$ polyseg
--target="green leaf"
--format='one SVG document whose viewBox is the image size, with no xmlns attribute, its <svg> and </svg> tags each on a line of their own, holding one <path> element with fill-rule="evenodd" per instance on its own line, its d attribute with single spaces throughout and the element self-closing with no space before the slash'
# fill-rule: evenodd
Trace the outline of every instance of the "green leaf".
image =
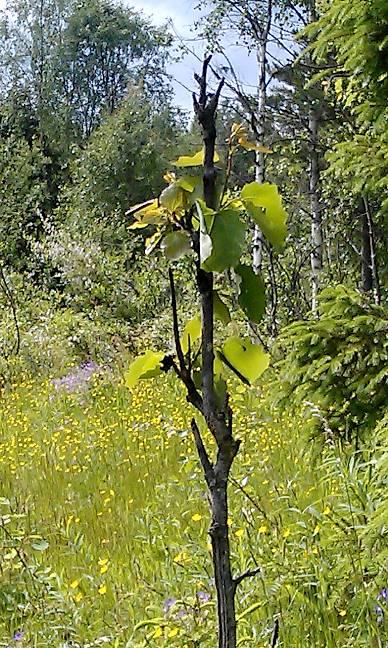
<svg viewBox="0 0 388 648">
<path fill-rule="evenodd" d="M 228 268 L 233 267 L 238 264 L 244 247 L 246 226 L 240 218 L 237 211 L 226 209 L 212 215 L 211 219 L 205 213 L 205 218 L 208 234 L 210 235 L 212 246 L 211 254 L 204 260 L 201 259 L 203 269 L 210 272 L 221 272 Z"/>
<path fill-rule="evenodd" d="M 38 541 L 31 543 L 31 546 L 34 550 L 42 552 L 47 550 L 49 546 L 49 542 L 43 539 L 38 540 Z"/>
<path fill-rule="evenodd" d="M 187 205 L 186 196 L 186 192 L 181 188 L 177 182 L 174 182 L 164 189 L 159 198 L 160 205 L 161 205 L 171 213 L 175 212 L 179 212 L 185 209 Z"/>
<path fill-rule="evenodd" d="M 217 291 L 214 291 L 213 296 L 213 304 L 214 316 L 221 321 L 227 325 L 231 320 L 231 318 L 229 310 L 225 303 L 221 299 Z"/>
<path fill-rule="evenodd" d="M 171 162 L 172 165 L 183 168 L 188 167 L 203 166 L 204 162 L 204 149 L 203 149 L 192 156 L 181 156 L 175 161 Z M 219 155 L 215 152 L 214 162 L 219 162 Z"/>
<path fill-rule="evenodd" d="M 203 181 L 202 176 L 186 175 L 178 179 L 177 183 L 186 193 L 186 199 L 189 206 L 191 206 L 198 200 L 203 200 Z"/>
<path fill-rule="evenodd" d="M 183 332 L 181 341 L 181 345 L 183 353 L 186 354 L 189 349 L 189 339 L 190 341 L 190 347 L 192 350 L 193 344 L 201 335 L 201 321 L 199 317 L 196 317 L 188 321 Z"/>
<path fill-rule="evenodd" d="M 282 204 L 282 200 L 278 192 L 277 186 L 269 183 L 260 184 L 255 181 L 244 186 L 241 192 L 241 198 L 248 213 L 251 217 L 259 226 L 270 243 L 275 246 L 282 246 L 286 236 L 286 224 L 287 214 Z"/>
<path fill-rule="evenodd" d="M 184 255 L 190 253 L 191 251 L 190 239 L 187 233 L 183 231 L 175 231 L 166 235 L 163 239 L 161 243 L 161 249 L 163 250 L 166 257 L 171 260 L 175 260 L 178 259 Z"/>
<path fill-rule="evenodd" d="M 240 278 L 239 293 L 238 302 L 251 322 L 259 323 L 265 311 L 265 286 L 261 276 L 254 273 L 253 269 L 249 266 L 240 264 L 235 269 L 235 271 Z"/>
<path fill-rule="evenodd" d="M 244 338 L 232 337 L 227 339 L 222 348 L 223 354 L 231 368 L 233 368 L 251 384 L 268 368 L 270 359 L 269 355 L 265 353 L 261 345 L 257 345 L 252 343 L 249 338 Z"/>
<path fill-rule="evenodd" d="M 128 370 L 124 375 L 126 387 L 132 388 L 136 384 L 139 379 L 144 379 L 154 377 L 161 373 L 161 362 L 164 357 L 165 353 L 155 352 L 151 350 L 138 357 L 130 366 Z"/>
</svg>

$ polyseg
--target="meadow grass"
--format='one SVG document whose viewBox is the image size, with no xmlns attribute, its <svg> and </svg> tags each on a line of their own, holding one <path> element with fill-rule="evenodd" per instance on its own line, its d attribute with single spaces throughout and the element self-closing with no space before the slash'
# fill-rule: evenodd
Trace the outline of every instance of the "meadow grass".
<svg viewBox="0 0 388 648">
<path fill-rule="evenodd" d="M 119 377 L 105 371 L 76 391 L 26 378 L 3 396 L 0 417 L 0 646 L 51 647 L 108 645 L 117 647 L 168 646 L 179 648 L 215 647 L 215 607 L 208 528 L 209 520 L 206 490 L 189 431 L 192 412 L 178 383 L 168 377 L 143 382 L 129 391 Z M 278 646 L 293 648 L 309 646 L 318 648 L 383 646 L 387 637 L 385 620 L 375 612 L 378 593 L 386 584 L 386 556 L 379 536 L 365 538 L 368 515 L 376 505 L 373 491 L 373 463 L 345 449 L 310 441 L 308 431 L 311 422 L 305 412 L 291 410 L 282 413 L 270 405 L 265 386 L 249 391 L 242 385 L 234 390 L 233 404 L 236 433 L 243 443 L 230 481 L 230 528 L 235 573 L 260 565 L 261 573 L 254 579 L 245 582 L 238 591 L 239 646 L 268 647 L 275 617 L 280 620 L 281 636 Z M 203 429 L 208 444 L 213 443 Z"/>
</svg>

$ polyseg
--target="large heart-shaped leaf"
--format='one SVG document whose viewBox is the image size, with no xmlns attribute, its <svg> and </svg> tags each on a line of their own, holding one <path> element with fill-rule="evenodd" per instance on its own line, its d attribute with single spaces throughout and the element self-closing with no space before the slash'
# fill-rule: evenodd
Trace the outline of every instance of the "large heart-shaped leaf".
<svg viewBox="0 0 388 648">
<path fill-rule="evenodd" d="M 136 384 L 139 379 L 144 379 L 154 377 L 162 373 L 161 362 L 166 354 L 150 350 L 144 354 L 135 359 L 128 369 L 128 370 L 124 375 L 125 383 L 127 387 L 131 388 Z"/>
<path fill-rule="evenodd" d="M 190 241 L 189 237 L 187 233 L 183 231 L 175 231 L 171 232 L 164 237 L 161 243 L 161 248 L 168 259 L 173 260 L 179 259 L 182 256 L 191 252 L 191 248 Z"/>
<path fill-rule="evenodd" d="M 244 186 L 240 195 L 247 212 L 258 225 L 270 243 L 275 246 L 282 246 L 286 236 L 286 223 L 287 215 L 282 203 L 281 195 L 279 195 L 277 186 L 269 183 L 260 184 L 255 181 Z"/>
<path fill-rule="evenodd" d="M 237 211 L 225 209 L 210 216 L 205 214 L 208 235 L 210 236 L 212 244 L 212 248 L 210 256 L 203 261 L 201 258 L 202 266 L 206 271 L 213 272 L 221 272 L 230 267 L 235 267 L 238 263 L 244 248 L 246 227 L 243 221 L 241 220 Z"/>
<path fill-rule="evenodd" d="M 265 286 L 261 276 L 254 273 L 253 269 L 249 266 L 240 264 L 234 269 L 240 280 L 238 301 L 241 307 L 244 311 L 251 322 L 259 323 L 265 311 Z"/>
<path fill-rule="evenodd" d="M 223 346 L 221 358 L 226 361 L 226 365 L 251 384 L 268 368 L 270 359 L 269 355 L 265 353 L 261 345 L 254 344 L 247 338 L 232 337 L 227 339 Z"/>
</svg>

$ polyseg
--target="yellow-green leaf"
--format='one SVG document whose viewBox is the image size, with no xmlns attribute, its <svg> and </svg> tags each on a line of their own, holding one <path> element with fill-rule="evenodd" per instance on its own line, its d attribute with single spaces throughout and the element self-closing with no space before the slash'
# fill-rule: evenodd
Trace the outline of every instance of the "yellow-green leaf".
<svg viewBox="0 0 388 648">
<path fill-rule="evenodd" d="M 137 204 L 132 207 L 128 210 L 126 211 L 126 215 L 133 215 L 134 213 L 143 211 L 144 209 L 148 207 L 153 207 L 156 202 L 156 206 L 158 206 L 157 201 L 156 199 L 150 199 L 148 200 Z"/>
<path fill-rule="evenodd" d="M 254 344 L 247 338 L 232 337 L 227 339 L 222 348 L 223 354 L 231 367 L 232 367 L 251 384 L 268 368 L 270 359 L 269 355 L 265 353 L 261 345 Z"/>
<path fill-rule="evenodd" d="M 241 198 L 248 213 L 251 217 L 259 226 L 270 243 L 275 246 L 282 246 L 286 236 L 286 224 L 287 214 L 282 204 L 281 196 L 279 195 L 277 186 L 269 183 L 260 184 L 256 182 L 253 182 L 245 185 L 241 191 Z"/>
<path fill-rule="evenodd" d="M 189 345 L 192 350 L 193 344 L 201 335 L 201 321 L 199 317 L 195 317 L 187 322 L 182 335 L 181 344 L 182 350 L 185 355 L 189 351 Z"/>
<path fill-rule="evenodd" d="M 167 210 L 172 213 L 184 211 L 187 205 L 186 192 L 179 186 L 178 182 L 176 182 L 171 184 L 163 190 L 159 198 L 160 205 L 161 205 Z"/>
<path fill-rule="evenodd" d="M 134 386 L 139 379 L 144 379 L 154 377 L 162 373 L 161 363 L 165 355 L 164 353 L 156 352 L 150 350 L 138 357 L 130 366 L 128 370 L 124 375 L 125 382 L 126 386 L 130 388 Z"/>
<path fill-rule="evenodd" d="M 176 160 L 170 163 L 175 166 L 183 168 L 188 167 L 203 166 L 204 162 L 204 149 L 203 149 L 192 156 L 181 156 Z M 215 152 L 214 162 L 219 162 L 219 155 Z"/>
<path fill-rule="evenodd" d="M 136 221 L 128 227 L 130 229 L 135 229 L 144 228 L 150 225 L 159 225 L 164 221 L 165 217 L 157 199 L 138 204 L 135 206 L 126 213 L 135 216 Z"/>
<path fill-rule="evenodd" d="M 271 154 L 273 151 L 267 147 L 264 146 L 256 143 L 248 141 L 245 137 L 240 137 L 238 140 L 239 145 L 243 147 L 245 150 L 252 151 L 263 152 L 261 153 Z"/>
</svg>

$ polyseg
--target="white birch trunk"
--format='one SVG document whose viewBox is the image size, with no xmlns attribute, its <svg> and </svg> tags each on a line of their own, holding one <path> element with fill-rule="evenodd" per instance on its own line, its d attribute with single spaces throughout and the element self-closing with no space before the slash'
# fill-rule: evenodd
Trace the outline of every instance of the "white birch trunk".
<svg viewBox="0 0 388 648">
<path fill-rule="evenodd" d="M 309 115 L 310 157 L 310 173 L 309 184 L 311 219 L 311 295 L 312 293 L 311 304 L 313 313 L 317 314 L 318 308 L 318 294 L 320 286 L 320 277 L 322 268 L 323 244 L 321 209 L 319 195 L 319 156 L 317 148 L 318 144 L 318 116 L 313 107 Z"/>
<path fill-rule="evenodd" d="M 258 74 L 258 91 L 257 124 L 256 143 L 262 146 L 264 145 L 265 125 L 266 91 L 266 54 L 268 33 L 268 29 L 262 31 L 261 38 L 257 52 Z M 262 263 L 263 247 L 263 236 L 259 226 L 255 225 L 253 240 L 253 269 L 256 274 L 260 272 Z M 265 174 L 265 158 L 263 152 L 256 152 L 255 180 L 260 184 L 264 182 Z"/>
</svg>

